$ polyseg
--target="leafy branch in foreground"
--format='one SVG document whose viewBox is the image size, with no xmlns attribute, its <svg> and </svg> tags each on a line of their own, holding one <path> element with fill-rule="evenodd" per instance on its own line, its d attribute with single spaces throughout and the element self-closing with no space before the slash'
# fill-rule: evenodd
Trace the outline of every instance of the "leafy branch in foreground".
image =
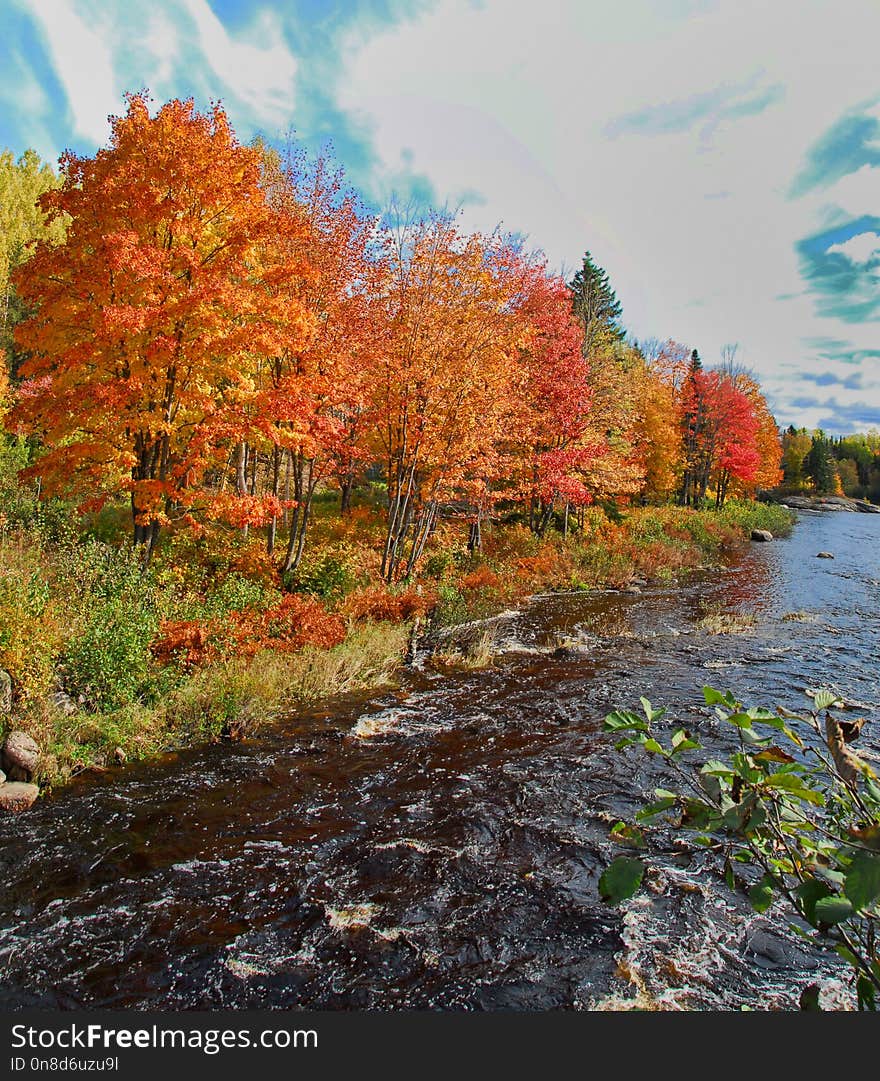
<svg viewBox="0 0 880 1081">
<path fill-rule="evenodd" d="M 735 733 L 736 748 L 723 757 L 709 757 L 694 734 L 679 726 L 665 736 L 657 730 L 666 713 L 642 697 L 642 713 L 618 710 L 605 717 L 605 730 L 618 734 L 617 750 L 636 746 L 665 760 L 674 782 L 655 791 L 655 800 L 642 807 L 632 823 L 618 822 L 610 832 L 617 842 L 635 848 L 645 847 L 651 829 L 662 825 L 686 832 L 690 840 L 715 855 L 729 889 L 744 888 L 755 911 L 764 913 L 777 900 L 800 919 L 788 927 L 808 941 L 834 949 L 854 970 L 858 1009 L 876 1010 L 880 999 L 880 955 L 877 938 L 880 921 L 880 786 L 870 766 L 849 748 L 864 723 L 837 719 L 834 711 L 844 705 L 833 691 L 823 689 L 811 694 L 812 709 L 797 714 L 787 709 L 745 708 L 732 694 L 704 686 L 704 700 Z M 642 859 L 620 855 L 606 868 L 599 883 L 602 898 L 613 905 L 633 896 L 641 884 L 645 868 Z M 817 996 L 804 994 L 803 1008 L 817 1008 Z M 739 864 L 746 879 L 734 872 Z"/>
</svg>

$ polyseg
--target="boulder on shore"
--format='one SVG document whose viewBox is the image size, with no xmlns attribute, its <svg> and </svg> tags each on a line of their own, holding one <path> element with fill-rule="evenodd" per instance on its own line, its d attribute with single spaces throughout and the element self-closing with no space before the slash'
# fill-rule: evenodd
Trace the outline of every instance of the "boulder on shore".
<svg viewBox="0 0 880 1081">
<path fill-rule="evenodd" d="M 41 754 L 39 746 L 33 738 L 21 730 L 14 730 L 7 736 L 0 754 L 0 764 L 12 781 L 30 781 L 38 768 Z"/>
<path fill-rule="evenodd" d="M 835 559 L 833 553 L 822 551 L 817 554 L 817 558 L 830 559 Z"/>
<path fill-rule="evenodd" d="M 769 530 L 757 529 L 753 529 L 751 532 L 751 540 L 759 542 L 767 542 L 773 540 L 773 535 Z"/>
<path fill-rule="evenodd" d="M 11 677 L 7 671 L 0 669 L 0 715 L 4 714 L 8 714 L 12 711 L 13 697 L 12 682 Z"/>
<path fill-rule="evenodd" d="M 18 782 L 11 782 L 0 785 L 0 811 L 12 814 L 17 814 L 30 808 L 36 800 L 39 794 L 38 786 L 34 784 Z"/>
</svg>

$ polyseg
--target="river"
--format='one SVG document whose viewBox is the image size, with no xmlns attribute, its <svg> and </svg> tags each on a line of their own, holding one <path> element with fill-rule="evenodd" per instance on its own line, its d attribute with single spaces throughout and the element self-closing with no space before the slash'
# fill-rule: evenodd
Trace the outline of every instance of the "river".
<svg viewBox="0 0 880 1081">
<path fill-rule="evenodd" d="M 440 673 L 416 666 L 393 692 L 336 701 L 241 744 L 209 746 L 79 780 L 24 815 L 0 822 L 0 1007 L 210 1009 L 615 1009 L 637 1004 L 669 1009 L 793 1009 L 804 984 L 818 979 L 831 1006 L 848 1001 L 840 968 L 731 896 L 691 851 L 672 854 L 652 869 L 649 889 L 618 911 L 598 900 L 597 879 L 613 853 L 608 825 L 633 808 L 654 779 L 647 776 L 644 755 L 615 753 L 601 723 L 608 710 L 647 698 L 674 708 L 695 730 L 712 737 L 713 718 L 701 704 L 703 683 L 731 689 L 745 702 L 804 706 L 803 688 L 832 683 L 876 722 L 880 703 L 877 681 L 880 516 L 842 513 L 803 513 L 790 539 L 752 545 L 717 572 L 702 572 L 681 585 L 653 584 L 641 594 L 608 593 L 540 598 L 500 625 L 498 658 L 489 669 Z M 697 626 L 703 614 L 720 610 L 756 617 L 743 635 L 712 635 Z M 859 749 L 878 759 L 877 725 L 868 725 Z M 579 643 L 560 657 L 551 652 L 563 635 Z"/>
</svg>

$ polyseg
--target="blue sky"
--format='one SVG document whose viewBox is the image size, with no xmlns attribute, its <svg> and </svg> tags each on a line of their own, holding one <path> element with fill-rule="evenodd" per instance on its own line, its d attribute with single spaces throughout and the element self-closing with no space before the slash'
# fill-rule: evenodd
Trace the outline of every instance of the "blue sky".
<svg viewBox="0 0 880 1081">
<path fill-rule="evenodd" d="M 548 253 L 552 265 L 571 274 L 585 248 L 607 269 L 624 307 L 624 321 L 635 337 L 672 337 L 696 347 L 710 364 L 726 342 L 739 342 L 739 358 L 761 378 L 779 420 L 840 432 L 880 427 L 880 9 L 878 0 L 449 0 L 150 0 L 5 0 L 0 11 L 0 144 L 18 153 L 30 145 L 52 160 L 66 147 L 91 154 L 108 139 L 107 114 L 121 111 L 124 91 L 148 87 L 157 100 L 194 95 L 200 106 L 221 98 L 240 136 L 278 137 L 291 128 L 314 151 L 330 142 L 352 181 L 378 207 L 394 193 L 460 207 L 467 227 L 516 229 Z"/>
</svg>

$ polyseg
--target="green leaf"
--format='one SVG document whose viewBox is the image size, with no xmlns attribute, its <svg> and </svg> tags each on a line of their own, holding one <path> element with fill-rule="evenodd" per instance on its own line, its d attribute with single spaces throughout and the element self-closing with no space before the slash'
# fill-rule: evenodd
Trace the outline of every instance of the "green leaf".
<svg viewBox="0 0 880 1081">
<path fill-rule="evenodd" d="M 615 711 L 605 716 L 604 725 L 606 731 L 615 731 L 623 729 L 633 729 L 647 731 L 648 727 L 644 718 L 636 714 L 626 711 Z"/>
<path fill-rule="evenodd" d="M 606 868 L 599 880 L 599 894 L 605 902 L 611 904 L 617 904 L 633 896 L 641 884 L 645 869 L 642 860 L 629 857 L 618 857 Z"/>
<path fill-rule="evenodd" d="M 827 896 L 816 901 L 814 912 L 816 922 L 820 924 L 835 925 L 847 919 L 853 912 L 853 906 L 847 898 L 838 896 Z"/>
<path fill-rule="evenodd" d="M 748 713 L 740 712 L 734 712 L 727 716 L 728 721 L 738 727 L 745 729 L 751 729 L 753 718 Z"/>
<path fill-rule="evenodd" d="M 766 777 L 763 783 L 768 786 L 788 792 L 797 798 L 818 806 L 825 804 L 824 796 L 820 793 L 805 786 L 802 778 L 799 774 L 786 772 L 777 772 Z"/>
<path fill-rule="evenodd" d="M 877 1010 L 876 991 L 873 982 L 864 974 L 858 976 L 856 987 L 857 993 L 857 1002 L 859 1011 L 868 1011 L 873 1012 Z"/>
<path fill-rule="evenodd" d="M 862 851 L 857 853 L 846 873 L 844 887 L 845 894 L 856 910 L 861 910 L 869 906 L 880 894 L 880 855 Z"/>
<path fill-rule="evenodd" d="M 750 888 L 748 892 L 748 896 L 753 908 L 760 913 L 765 912 L 770 906 L 773 899 L 772 880 L 765 875 L 761 880 Z"/>
<path fill-rule="evenodd" d="M 724 865 L 724 879 L 729 889 L 734 890 L 735 888 L 735 877 L 733 868 L 729 858 L 726 858 Z"/>
<path fill-rule="evenodd" d="M 657 740 L 652 738 L 646 740 L 643 745 L 646 752 L 659 754 L 665 756 L 668 754 Z"/>
<path fill-rule="evenodd" d="M 704 686 L 703 691 L 704 699 L 707 705 L 723 705 L 732 710 L 737 709 L 737 703 L 731 692 L 721 692 L 709 686 Z"/>
<path fill-rule="evenodd" d="M 644 832 L 636 827 L 622 821 L 618 821 L 612 828 L 610 832 L 612 837 L 619 842 L 631 845 L 638 848 L 644 848 L 646 843 Z"/>
<path fill-rule="evenodd" d="M 849 948 L 841 944 L 836 947 L 836 952 L 854 968 L 858 969 L 860 964 L 857 958 Z"/>
<path fill-rule="evenodd" d="M 814 702 L 815 710 L 820 711 L 826 709 L 838 701 L 838 696 L 832 691 L 827 688 L 821 688 L 810 696 Z"/>
<path fill-rule="evenodd" d="M 661 718 L 665 714 L 665 709 L 654 710 L 650 701 L 645 697 L 641 697 L 640 702 L 648 722 L 650 723 Z"/>
<path fill-rule="evenodd" d="M 671 742 L 674 753 L 697 748 L 701 745 L 695 740 L 683 729 L 678 729 L 673 734 Z"/>
<path fill-rule="evenodd" d="M 647 805 L 640 810 L 636 816 L 637 821 L 642 822 L 648 821 L 651 819 L 675 806 L 678 798 L 671 794 L 670 796 L 665 796 L 653 803 Z"/>
</svg>

